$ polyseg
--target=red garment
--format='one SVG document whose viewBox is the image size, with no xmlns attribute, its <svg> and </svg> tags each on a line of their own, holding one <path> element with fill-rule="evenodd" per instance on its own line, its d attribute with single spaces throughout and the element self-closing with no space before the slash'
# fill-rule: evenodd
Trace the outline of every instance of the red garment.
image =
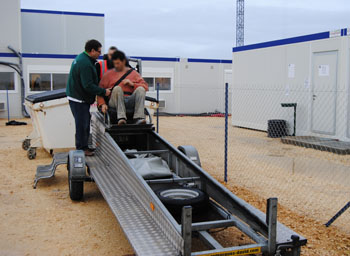
<svg viewBox="0 0 350 256">
<path fill-rule="evenodd" d="M 100 80 L 103 76 L 108 70 L 107 60 L 101 60 L 103 61 L 99 61 L 100 69 Z"/>
<path fill-rule="evenodd" d="M 122 82 L 117 86 L 120 86 L 123 90 L 125 92 L 129 93 L 133 93 L 137 88 L 141 86 L 142 87 L 147 91 L 148 91 L 148 85 L 144 80 L 139 74 L 138 72 L 134 70 L 123 80 L 128 79 L 134 84 L 134 86 L 126 85 Z M 111 69 L 106 72 L 103 76 L 99 84 L 100 87 L 107 89 L 112 88 L 115 84 L 128 70 L 128 69 L 124 72 L 118 72 L 114 69 Z M 104 104 L 106 104 L 104 97 L 98 96 L 97 99 L 98 106 L 100 106 Z M 130 96 L 127 93 L 126 96 Z"/>
</svg>

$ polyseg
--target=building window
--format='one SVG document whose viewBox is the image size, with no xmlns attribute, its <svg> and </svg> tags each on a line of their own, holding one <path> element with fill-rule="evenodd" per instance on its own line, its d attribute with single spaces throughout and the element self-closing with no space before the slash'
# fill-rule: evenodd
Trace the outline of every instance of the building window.
<svg viewBox="0 0 350 256">
<path fill-rule="evenodd" d="M 51 90 L 51 74 L 39 74 L 33 73 L 35 74 L 30 74 L 30 87 L 31 91 L 46 91 Z"/>
<path fill-rule="evenodd" d="M 66 88 L 66 86 L 68 79 L 69 74 L 52 74 L 52 80 L 53 90 L 59 89 Z"/>
<path fill-rule="evenodd" d="M 12 91 L 15 90 L 14 76 L 14 72 L 0 72 L 0 90 L 8 90 Z"/>
<path fill-rule="evenodd" d="M 145 81 L 148 85 L 149 91 L 154 91 L 154 78 L 152 77 L 145 77 L 144 79 Z"/>
<path fill-rule="evenodd" d="M 162 91 L 171 91 L 171 78 L 167 77 L 145 77 L 144 80 L 148 83 L 149 89 L 149 91 L 156 91 L 156 86 L 159 82 L 159 90 Z"/>
<path fill-rule="evenodd" d="M 45 73 L 31 73 L 30 76 L 30 90 L 33 91 L 48 91 L 58 89 L 65 88 L 68 78 L 68 74 Z"/>
<path fill-rule="evenodd" d="M 169 78 L 162 78 L 159 77 L 155 78 L 155 84 L 158 84 L 159 82 L 159 90 L 168 91 L 172 90 L 171 89 L 171 79 Z"/>
</svg>

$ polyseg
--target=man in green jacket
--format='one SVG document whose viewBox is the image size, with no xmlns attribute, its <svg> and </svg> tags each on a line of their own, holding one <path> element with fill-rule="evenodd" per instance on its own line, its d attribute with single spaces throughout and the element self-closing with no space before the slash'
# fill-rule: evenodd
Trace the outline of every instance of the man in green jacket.
<svg viewBox="0 0 350 256">
<path fill-rule="evenodd" d="M 85 45 L 85 51 L 77 56 L 72 63 L 66 89 L 66 93 L 73 116 L 74 116 L 76 129 L 75 138 L 76 149 L 84 151 L 86 156 L 93 156 L 93 149 L 88 148 L 88 143 L 90 131 L 90 122 L 91 118 L 90 111 L 90 105 L 95 102 L 96 95 L 101 96 L 109 96 L 111 92 L 109 89 L 104 89 L 98 86 L 98 78 L 95 66 L 95 63 L 101 53 L 101 43 L 96 40 L 88 40 Z"/>
</svg>

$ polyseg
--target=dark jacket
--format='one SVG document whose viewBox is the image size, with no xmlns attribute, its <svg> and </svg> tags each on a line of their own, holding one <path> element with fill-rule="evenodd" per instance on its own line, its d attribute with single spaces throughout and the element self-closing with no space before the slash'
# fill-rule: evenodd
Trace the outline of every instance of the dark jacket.
<svg viewBox="0 0 350 256">
<path fill-rule="evenodd" d="M 98 78 L 95 66 L 95 60 L 90 57 L 85 51 L 76 57 L 72 63 L 67 84 L 66 91 L 66 95 L 76 99 L 81 100 L 87 103 L 91 104 L 95 101 L 96 95 L 101 96 L 105 96 L 106 90 L 98 86 Z"/>
</svg>

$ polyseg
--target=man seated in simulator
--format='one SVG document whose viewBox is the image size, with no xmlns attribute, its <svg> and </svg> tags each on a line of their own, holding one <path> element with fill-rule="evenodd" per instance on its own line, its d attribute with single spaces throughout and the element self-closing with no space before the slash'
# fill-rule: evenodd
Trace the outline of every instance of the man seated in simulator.
<svg viewBox="0 0 350 256">
<path fill-rule="evenodd" d="M 146 123 L 144 110 L 146 91 L 148 91 L 148 85 L 136 70 L 134 70 L 127 66 L 127 59 L 125 55 L 122 51 L 117 50 L 113 53 L 112 58 L 114 68 L 106 72 L 101 79 L 99 86 L 103 88 L 112 90 L 110 97 L 104 97 L 98 96 L 97 99 L 98 106 L 103 113 L 107 113 L 108 107 L 115 108 L 117 111 L 118 125 L 125 125 L 127 120 L 126 109 L 134 108 L 134 112 L 133 119 L 135 124 L 144 124 Z"/>
</svg>

